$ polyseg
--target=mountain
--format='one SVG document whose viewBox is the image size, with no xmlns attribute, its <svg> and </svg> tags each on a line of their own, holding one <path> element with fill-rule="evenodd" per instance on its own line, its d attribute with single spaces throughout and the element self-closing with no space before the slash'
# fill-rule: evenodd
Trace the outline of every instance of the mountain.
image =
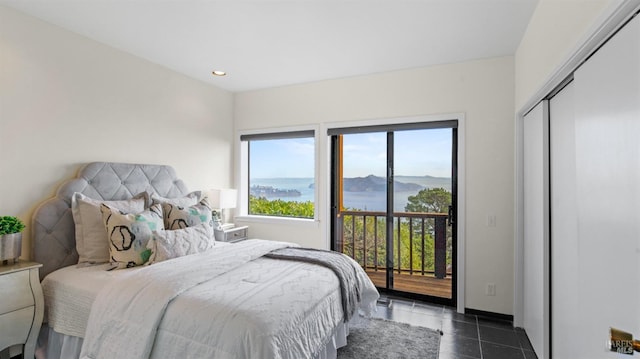
<svg viewBox="0 0 640 359">
<path fill-rule="evenodd" d="M 451 192 L 452 179 L 449 177 L 435 177 L 427 175 L 423 176 L 407 176 L 397 175 L 394 180 L 407 183 L 414 183 L 424 187 L 425 188 L 443 188 Z"/>
<path fill-rule="evenodd" d="M 345 178 L 344 177 L 343 182 L 344 191 L 349 192 L 384 192 L 386 189 L 386 178 L 370 175 L 365 177 Z M 401 191 L 405 192 L 412 191 L 417 192 L 425 187 L 414 183 L 407 183 L 398 181 L 394 181 L 394 189 L 397 191 Z"/>
</svg>

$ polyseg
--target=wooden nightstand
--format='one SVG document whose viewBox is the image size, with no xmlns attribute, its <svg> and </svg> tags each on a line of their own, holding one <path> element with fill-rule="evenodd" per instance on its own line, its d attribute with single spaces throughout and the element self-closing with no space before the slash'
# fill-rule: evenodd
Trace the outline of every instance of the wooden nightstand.
<svg viewBox="0 0 640 359">
<path fill-rule="evenodd" d="M 44 300 L 39 278 L 39 268 L 43 265 L 34 262 L 21 261 L 15 264 L 0 266 L 0 357 L 8 357 L 8 348 L 15 345 L 22 344 L 23 358 L 33 358 L 36 342 L 43 319 L 44 309 Z"/>
<path fill-rule="evenodd" d="M 248 238 L 248 226 L 241 226 L 239 227 L 223 228 L 220 230 L 214 230 L 215 238 L 217 241 L 230 242 L 232 243 L 244 240 Z"/>
</svg>

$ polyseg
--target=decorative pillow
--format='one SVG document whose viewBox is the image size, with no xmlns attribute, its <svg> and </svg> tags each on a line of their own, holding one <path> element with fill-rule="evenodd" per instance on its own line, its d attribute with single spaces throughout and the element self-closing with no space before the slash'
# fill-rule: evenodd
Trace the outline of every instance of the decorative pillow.
<svg viewBox="0 0 640 359">
<path fill-rule="evenodd" d="M 117 268 L 127 268 L 143 264 L 148 261 L 152 251 L 146 247 L 153 234 L 153 231 L 163 229 L 163 222 L 162 209 L 160 205 L 153 205 L 148 209 L 136 214 L 125 214 L 116 209 L 102 203 L 101 210 L 103 219 L 107 232 L 111 262 L 117 264 Z"/>
<path fill-rule="evenodd" d="M 92 199 L 80 193 L 77 192 L 72 195 L 72 213 L 75 225 L 76 247 L 79 257 L 78 264 L 87 263 L 91 264 L 98 263 L 105 263 L 109 262 L 109 246 L 105 229 L 100 209 L 100 205 L 103 203 L 118 210 L 128 213 L 137 213 L 145 210 L 145 204 L 149 201 L 147 192 L 141 193 L 128 200 L 112 201 L 103 201 Z"/>
<path fill-rule="evenodd" d="M 147 243 L 147 247 L 152 253 L 148 263 L 151 264 L 182 256 L 204 252 L 214 247 L 215 245 L 212 228 L 205 222 L 195 226 L 176 230 L 168 230 L 154 231 L 151 240 Z"/>
<path fill-rule="evenodd" d="M 152 204 L 159 204 L 170 203 L 177 206 L 186 207 L 192 206 L 197 204 L 202 197 L 202 191 L 195 191 L 188 194 L 183 197 L 173 198 L 166 198 L 162 197 L 155 193 L 151 195 Z"/>
<path fill-rule="evenodd" d="M 170 203 L 163 203 L 162 208 L 163 208 L 165 229 L 170 230 L 182 229 L 204 223 L 209 225 L 213 229 L 212 211 L 209 203 L 206 199 L 202 199 L 198 204 L 188 207 L 177 206 Z"/>
</svg>

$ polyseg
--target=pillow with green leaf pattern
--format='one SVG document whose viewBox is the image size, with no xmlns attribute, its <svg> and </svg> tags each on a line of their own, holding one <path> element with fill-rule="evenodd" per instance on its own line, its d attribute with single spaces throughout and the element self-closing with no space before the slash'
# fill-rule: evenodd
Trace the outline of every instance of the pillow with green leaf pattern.
<svg viewBox="0 0 640 359">
<path fill-rule="evenodd" d="M 127 214 L 105 204 L 101 204 L 101 210 L 103 219 L 107 232 L 111 262 L 119 268 L 127 268 L 141 265 L 147 262 L 151 254 L 151 250 L 147 248 L 147 244 L 153 235 L 153 231 L 160 230 L 164 228 L 162 209 L 159 204 L 153 205 L 148 210 L 133 214 Z"/>
<path fill-rule="evenodd" d="M 198 204 L 188 207 L 184 207 L 170 203 L 163 203 L 162 206 L 164 218 L 165 230 L 171 230 L 184 229 L 190 227 L 196 226 L 202 223 L 209 225 L 213 229 L 212 211 L 211 206 L 207 200 L 208 199 L 202 199 Z"/>
</svg>

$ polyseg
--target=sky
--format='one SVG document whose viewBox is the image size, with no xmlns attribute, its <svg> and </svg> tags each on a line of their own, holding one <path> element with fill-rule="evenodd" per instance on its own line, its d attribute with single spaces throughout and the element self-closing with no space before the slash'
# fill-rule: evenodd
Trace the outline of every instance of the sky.
<svg viewBox="0 0 640 359">
<path fill-rule="evenodd" d="M 421 176 L 428 175 L 436 177 L 451 177 L 451 129 L 432 129 L 428 130 L 396 131 L 394 135 L 394 175 L 399 176 Z M 343 177 L 362 177 L 372 174 L 382 177 L 386 177 L 386 133 L 366 133 L 360 134 L 345 135 L 343 140 L 344 164 Z"/>
<path fill-rule="evenodd" d="M 250 178 L 314 178 L 314 138 L 297 138 L 295 139 L 252 141 L 250 143 Z"/>
<path fill-rule="evenodd" d="M 426 130 L 396 131 L 394 135 L 395 176 L 421 176 L 428 175 L 438 177 L 451 177 L 451 129 L 432 129 Z M 300 138 L 283 140 L 251 141 L 250 149 L 251 163 L 250 174 L 251 178 L 291 178 L 314 177 L 314 138 Z M 371 174 L 382 177 L 386 176 L 386 133 L 344 134 L 344 177 L 363 177 Z"/>
</svg>

